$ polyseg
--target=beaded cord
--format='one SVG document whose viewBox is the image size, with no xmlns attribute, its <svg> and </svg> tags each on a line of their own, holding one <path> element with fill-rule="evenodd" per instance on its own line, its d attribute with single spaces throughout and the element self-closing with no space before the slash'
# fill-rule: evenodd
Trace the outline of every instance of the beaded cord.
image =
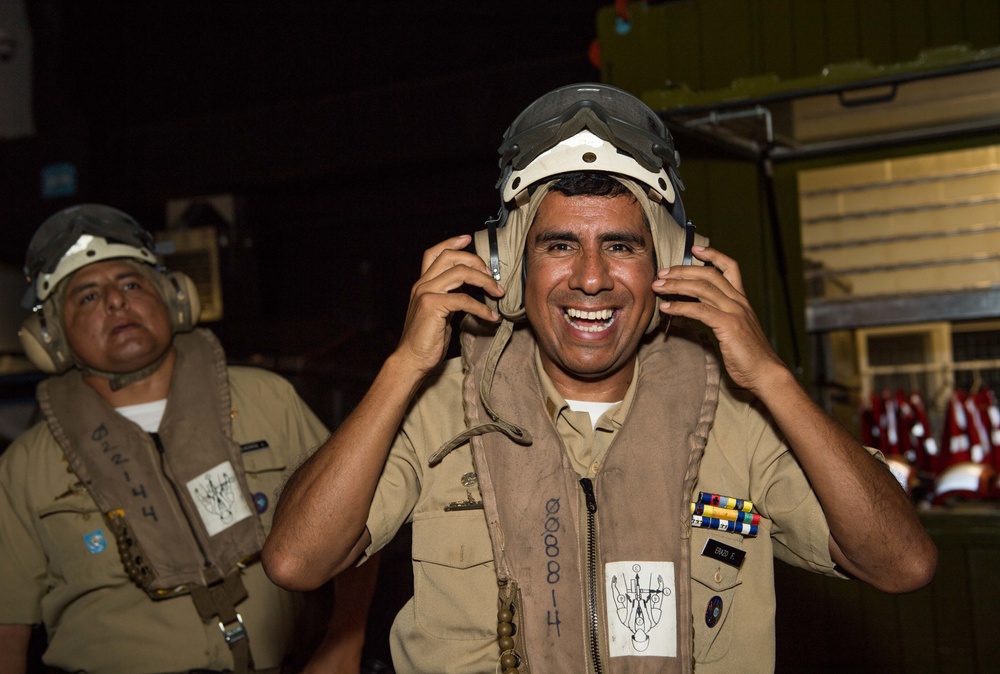
<svg viewBox="0 0 1000 674">
<path fill-rule="evenodd" d="M 498 643 L 500 650 L 500 655 L 497 662 L 496 670 L 502 674 L 518 674 L 518 667 L 520 663 L 520 658 L 514 649 L 514 641 L 513 636 L 516 632 L 516 627 L 513 622 L 514 612 L 514 607 L 512 603 L 508 608 L 500 609 L 497 615 L 498 623 L 497 627 Z"/>
</svg>

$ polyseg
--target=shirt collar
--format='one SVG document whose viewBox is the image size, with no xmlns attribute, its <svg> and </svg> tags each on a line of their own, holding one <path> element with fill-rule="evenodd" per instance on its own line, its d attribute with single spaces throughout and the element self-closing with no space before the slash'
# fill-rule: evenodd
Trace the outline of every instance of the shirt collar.
<svg viewBox="0 0 1000 674">
<path fill-rule="evenodd" d="M 549 417 L 555 423 L 560 415 L 569 408 L 563 396 L 558 392 L 553 383 L 545 371 L 541 360 L 540 351 L 536 343 L 534 351 L 535 355 L 535 365 L 545 402 L 546 411 Z M 621 404 L 611 410 L 611 421 L 614 428 L 620 428 L 624 421 L 635 394 L 635 384 L 638 373 L 638 358 L 633 366 L 633 376 Z M 597 428 L 601 428 L 604 424 L 599 424 Z"/>
</svg>

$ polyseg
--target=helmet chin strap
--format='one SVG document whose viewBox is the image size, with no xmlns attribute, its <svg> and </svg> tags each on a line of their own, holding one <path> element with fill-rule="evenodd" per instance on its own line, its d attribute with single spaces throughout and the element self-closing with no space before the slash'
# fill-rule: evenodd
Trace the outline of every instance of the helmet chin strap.
<svg viewBox="0 0 1000 674">
<path fill-rule="evenodd" d="M 86 365 L 74 354 L 73 359 L 76 365 L 84 374 L 99 376 L 108 380 L 112 392 L 117 391 L 133 383 L 143 380 L 155 372 L 163 364 L 172 349 L 167 348 L 164 353 L 151 363 L 135 371 L 126 373 L 120 373 L 97 370 Z"/>
</svg>

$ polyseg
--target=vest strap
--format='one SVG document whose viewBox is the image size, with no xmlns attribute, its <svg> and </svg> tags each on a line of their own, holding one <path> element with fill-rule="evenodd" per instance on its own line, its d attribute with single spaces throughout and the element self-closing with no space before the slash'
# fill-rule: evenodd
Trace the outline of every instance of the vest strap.
<svg viewBox="0 0 1000 674">
<path fill-rule="evenodd" d="M 236 611 L 236 606 L 248 597 L 248 593 L 242 581 L 240 568 L 236 568 L 220 581 L 209 586 L 191 586 L 191 595 L 197 610 L 203 621 L 207 623 L 216 620 L 225 640 L 231 651 L 234 659 L 234 674 L 252 674 L 254 669 L 248 634 L 243 623 L 242 616 Z"/>
</svg>

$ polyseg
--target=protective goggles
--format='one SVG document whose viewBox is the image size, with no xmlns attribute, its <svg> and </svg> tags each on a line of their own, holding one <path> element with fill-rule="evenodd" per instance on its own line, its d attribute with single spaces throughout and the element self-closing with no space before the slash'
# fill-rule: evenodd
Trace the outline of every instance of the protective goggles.
<svg viewBox="0 0 1000 674">
<path fill-rule="evenodd" d="M 29 287 L 21 303 L 24 308 L 31 308 L 48 297 L 60 281 L 81 267 L 101 260 L 113 258 L 132 258 L 156 265 L 153 236 L 128 215 L 110 207 L 87 204 L 66 209 L 52 216 L 41 225 L 29 244 L 24 271 Z"/>
<path fill-rule="evenodd" d="M 154 250 L 155 244 L 152 235 L 136 222 L 130 219 L 126 220 L 120 217 L 113 220 L 84 211 L 77 214 L 72 213 L 72 209 L 67 209 L 43 224 L 29 246 L 24 269 L 24 274 L 30 282 L 41 273 L 52 273 L 66 254 L 79 240 L 82 234 L 88 234 L 133 247 Z M 51 221 L 58 230 L 47 236 L 46 227 Z M 106 210 L 118 215 L 118 211 L 106 207 Z M 66 218 L 61 224 L 54 221 L 58 218 Z"/>
<path fill-rule="evenodd" d="M 517 117 L 504 134 L 504 139 L 499 149 L 501 170 L 509 166 L 515 171 L 522 170 L 543 153 L 586 128 L 633 159 L 649 172 L 657 173 L 668 167 L 676 171 L 678 162 L 672 139 L 661 119 L 638 98 L 618 88 L 601 84 L 576 84 L 557 89 L 541 97 L 531 104 Z"/>
</svg>

